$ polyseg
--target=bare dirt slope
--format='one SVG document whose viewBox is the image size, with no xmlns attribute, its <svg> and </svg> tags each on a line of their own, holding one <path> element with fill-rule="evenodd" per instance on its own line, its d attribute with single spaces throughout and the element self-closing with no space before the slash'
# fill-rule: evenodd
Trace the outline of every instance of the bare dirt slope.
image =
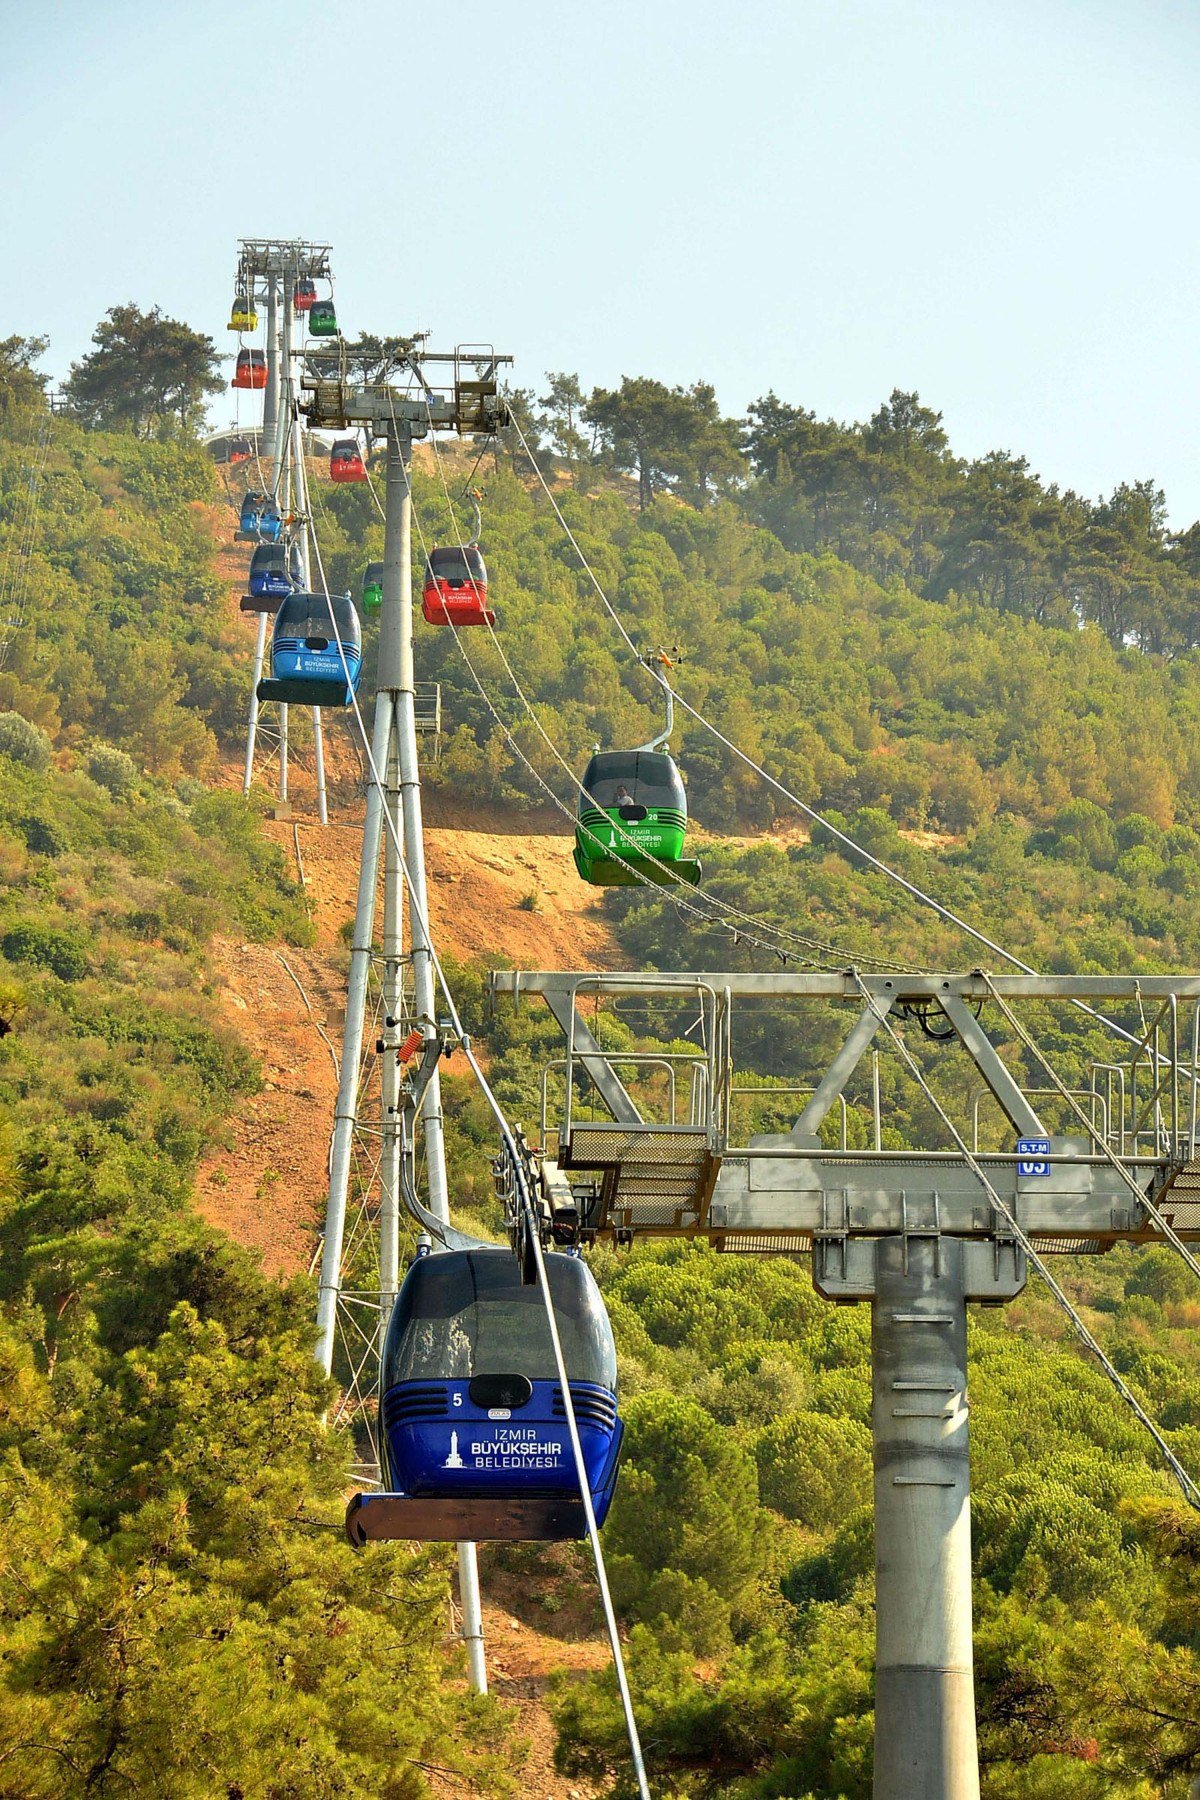
<svg viewBox="0 0 1200 1800">
<path fill-rule="evenodd" d="M 347 955 L 342 931 L 354 915 L 362 831 L 361 767 L 350 719 L 325 713 L 330 825 L 318 825 L 309 719 L 292 707 L 293 752 L 289 769 L 290 815 L 268 820 L 266 829 L 305 884 L 317 939 L 310 951 L 218 940 L 212 958 L 214 981 L 229 1022 L 261 1058 L 263 1091 L 240 1104 L 228 1124 L 225 1143 L 200 1170 L 198 1193 L 203 1216 L 260 1254 L 269 1272 L 288 1274 L 308 1266 L 324 1210 L 328 1147 L 336 1094 L 336 1067 L 330 1044 L 340 1053 Z M 487 814 L 432 794 L 427 799 L 427 895 L 437 945 L 462 960 L 571 968 L 611 966 L 620 959 L 595 893 L 579 882 L 571 862 L 570 830 L 558 815 Z M 249 661 L 257 618 L 238 611 L 250 550 L 233 542 L 234 510 L 232 504 L 202 509 L 215 540 L 232 652 Z M 278 762 L 268 734 L 255 778 L 267 794 L 278 790 Z M 227 756 L 215 777 L 222 787 L 241 787 L 241 759 Z M 324 479 L 314 462 L 311 479 Z"/>
<path fill-rule="evenodd" d="M 204 1217 L 259 1253 L 270 1273 L 290 1274 L 308 1266 L 325 1205 L 328 1145 L 337 1090 L 333 1047 L 340 1055 L 347 955 L 340 928 L 353 917 L 360 855 L 360 821 L 317 824 L 274 820 L 266 826 L 295 869 L 297 840 L 318 939 L 308 951 L 218 938 L 211 959 L 214 982 L 229 1022 L 262 1060 L 263 1091 L 239 1103 L 229 1123 L 224 1146 L 206 1159 L 198 1179 L 199 1204 Z M 430 827 L 427 836 L 428 899 L 436 942 L 458 958 L 508 961 L 517 966 L 581 968 L 612 966 L 619 955 L 591 894 L 575 877 L 567 841 L 507 819 L 508 830 Z M 522 901 L 536 893 L 538 911 L 523 910 Z"/>
<path fill-rule="evenodd" d="M 608 1645 L 592 1625 L 556 1631 L 553 1636 L 503 1603 L 507 1585 L 485 1561 L 482 1572 L 484 1629 L 491 1693 L 513 1709 L 515 1731 L 526 1746 L 524 1761 L 518 1776 L 521 1794 L 528 1800 L 592 1800 L 606 1791 L 606 1787 L 579 1776 L 564 1777 L 555 1770 L 553 1759 L 556 1734 L 548 1707 L 553 1678 L 558 1672 L 582 1673 L 605 1667 L 609 1657 Z"/>
</svg>

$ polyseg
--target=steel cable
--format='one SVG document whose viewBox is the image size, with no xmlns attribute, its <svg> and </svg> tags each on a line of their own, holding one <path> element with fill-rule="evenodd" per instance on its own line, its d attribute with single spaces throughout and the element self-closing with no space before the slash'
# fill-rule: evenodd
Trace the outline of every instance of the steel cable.
<svg viewBox="0 0 1200 1800">
<path fill-rule="evenodd" d="M 662 881 L 651 880 L 633 863 L 614 851 L 614 859 L 645 889 L 668 892 L 678 910 L 711 928 L 724 930 L 739 940 L 744 937 L 766 953 L 787 962 L 793 953 L 779 948 L 780 943 L 796 944 L 843 969 L 857 961 L 884 967 L 898 966 L 865 952 L 854 951 L 774 925 L 756 915 L 697 891 L 651 852 L 638 850 L 637 841 L 618 824 L 616 828 L 632 853 L 636 851 L 666 878 Z M 542 739 L 580 798 L 589 797 L 575 770 L 550 737 L 512 667 L 494 626 L 485 619 L 489 635 L 514 691 Z M 458 648 L 476 686 L 512 749 L 574 829 L 577 818 L 529 761 L 493 705 L 465 649 L 457 627 L 447 618 Z M 438 446 L 433 438 L 433 448 L 448 509 L 461 552 L 465 550 Z M 423 552 L 427 555 L 427 544 L 415 504 L 414 513 Z M 768 942 L 756 933 L 765 931 L 780 942 Z M 701 902 L 710 900 L 717 911 L 706 911 Z M 377 509 L 380 502 L 372 489 Z"/>
<path fill-rule="evenodd" d="M 731 753 L 813 823 L 817 824 L 861 859 L 904 889 L 910 896 L 1023 972 L 1034 976 L 1039 972 L 855 841 L 799 797 L 716 727 L 703 713 L 672 688 L 673 697 L 681 707 Z M 641 653 L 613 606 L 564 517 L 514 414 L 510 420 L 526 455 L 564 533 L 574 549 L 584 571 L 629 650 L 640 662 Z M 1081 1000 L 1073 1000 L 1071 1005 L 1127 1042 L 1137 1043 L 1136 1037 L 1115 1021 Z"/>
<path fill-rule="evenodd" d="M 551 1294 L 538 1238 L 535 1208 L 525 1182 L 524 1165 L 515 1134 L 476 1057 L 433 942 L 428 917 L 421 906 L 395 819 L 385 801 L 380 813 L 394 847 L 412 908 L 450 1015 L 451 1025 L 484 1099 L 496 1123 L 513 1168 L 521 1204 L 531 1236 L 555 1356 L 574 1461 L 632 1759 L 641 1800 L 650 1800 L 641 1744 L 624 1664 L 624 1658 L 590 1491 L 590 1487 Z M 357 726 L 373 782 L 382 797 L 386 792 L 351 678 L 340 635 L 335 637 Z M 332 603 L 318 539 L 314 531 L 312 543 L 327 604 Z M 405 474 L 411 502 L 411 479 L 406 465 Z M 411 581 L 411 571 L 404 571 L 405 578 Z"/>
</svg>

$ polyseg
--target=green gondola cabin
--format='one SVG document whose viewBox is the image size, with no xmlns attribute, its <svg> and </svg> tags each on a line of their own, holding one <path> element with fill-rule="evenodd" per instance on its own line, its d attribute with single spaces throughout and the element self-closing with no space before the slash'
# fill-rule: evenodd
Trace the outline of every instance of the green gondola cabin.
<svg viewBox="0 0 1200 1800">
<path fill-rule="evenodd" d="M 307 329 L 310 335 L 316 337 L 332 337 L 338 335 L 338 327 L 334 302 L 330 300 L 315 300 L 307 312 Z"/>
<path fill-rule="evenodd" d="M 701 878 L 700 862 L 683 856 L 687 823 L 686 795 L 679 769 L 670 755 L 647 747 L 634 750 L 595 752 L 583 775 L 573 858 L 580 877 L 594 886 L 630 886 L 644 880 L 666 886 L 675 880 L 695 886 Z"/>
<path fill-rule="evenodd" d="M 379 611 L 382 605 L 382 587 L 384 571 L 384 562 L 371 562 L 366 567 L 362 578 L 361 601 L 365 613 Z"/>
</svg>

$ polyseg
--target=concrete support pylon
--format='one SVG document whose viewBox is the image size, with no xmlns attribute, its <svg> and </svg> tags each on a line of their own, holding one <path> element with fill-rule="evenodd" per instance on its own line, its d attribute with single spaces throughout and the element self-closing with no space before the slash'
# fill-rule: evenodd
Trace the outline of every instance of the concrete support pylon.
<svg viewBox="0 0 1200 1800">
<path fill-rule="evenodd" d="M 979 1779 L 973 1680 L 969 1453 L 966 1378 L 966 1296 L 963 1240 L 935 1235 L 880 1238 L 875 1245 L 875 1292 L 872 1304 L 874 1474 L 877 1629 L 874 1800 L 979 1800 Z"/>
</svg>

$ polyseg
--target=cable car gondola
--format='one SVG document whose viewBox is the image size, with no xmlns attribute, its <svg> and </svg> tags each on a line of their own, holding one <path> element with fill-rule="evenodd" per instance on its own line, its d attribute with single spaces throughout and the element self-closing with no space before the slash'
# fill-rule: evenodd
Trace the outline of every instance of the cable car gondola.
<svg viewBox="0 0 1200 1800">
<path fill-rule="evenodd" d="M 641 658 L 663 691 L 667 710 L 664 730 L 647 743 L 630 750 L 600 751 L 597 746 L 581 781 L 573 857 L 580 877 L 593 885 L 631 886 L 644 880 L 666 886 L 676 881 L 697 885 L 702 873 L 700 862 L 683 856 L 687 823 L 687 803 L 682 777 L 667 749 L 674 723 L 674 693 L 663 671 L 674 666 L 678 651 L 648 653 Z"/>
<path fill-rule="evenodd" d="M 686 796 L 680 772 L 670 755 L 648 746 L 633 750 L 594 752 L 582 779 L 573 857 L 580 877 L 594 885 L 634 885 L 643 880 L 668 885 L 674 878 L 695 886 L 702 876 L 700 862 L 683 856 L 687 819 Z"/>
<path fill-rule="evenodd" d="M 478 543 L 473 542 L 463 546 L 432 548 L 426 563 L 422 602 L 423 617 L 429 624 L 458 626 L 495 624 L 495 613 L 488 606 L 487 571 Z"/>
<path fill-rule="evenodd" d="M 333 483 L 349 483 L 365 481 L 367 477 L 358 442 L 352 438 L 335 440 L 330 453 L 329 473 Z"/>
<path fill-rule="evenodd" d="M 380 610 L 382 605 L 382 586 L 384 570 L 384 562 L 372 562 L 367 565 L 362 576 L 361 601 L 364 611 L 371 612 Z"/>
<path fill-rule="evenodd" d="M 316 284 L 311 278 L 298 278 L 295 283 L 293 294 L 293 308 L 296 313 L 302 313 L 310 311 L 316 299 Z"/>
<path fill-rule="evenodd" d="M 248 438 L 235 438 L 229 442 L 227 452 L 227 462 L 231 465 L 237 465 L 250 460 L 253 454 L 253 446 Z"/>
<path fill-rule="evenodd" d="M 229 329 L 240 333 L 256 331 L 258 322 L 257 314 L 253 300 L 249 295 L 239 292 L 235 297 L 231 310 Z"/>
<path fill-rule="evenodd" d="M 240 510 L 237 537 L 242 540 L 253 539 L 263 542 L 273 543 L 278 541 L 282 527 L 282 520 L 278 504 L 272 495 L 251 491 L 244 496 Z"/>
<path fill-rule="evenodd" d="M 284 600 L 275 616 L 271 653 L 271 677 L 258 683 L 257 698 L 314 707 L 348 707 L 361 678 L 361 624 L 349 594 L 329 596 L 307 592 L 293 592 Z"/>
<path fill-rule="evenodd" d="M 327 300 L 314 300 L 308 308 L 307 328 L 310 335 L 316 337 L 329 337 L 338 335 L 338 327 L 333 299 Z"/>
<path fill-rule="evenodd" d="M 541 1287 L 522 1283 L 520 1264 L 508 1248 L 484 1247 L 419 1255 L 410 1267 L 392 1311 L 383 1354 L 380 1415 L 382 1450 L 392 1493 L 354 1497 L 346 1518 L 352 1542 L 396 1536 L 421 1540 L 553 1539 L 584 1536 L 585 1518 Z M 617 1412 L 615 1347 L 610 1322 L 592 1273 L 577 1255 L 553 1252 L 544 1256 L 595 1515 L 602 1524 L 614 1494 L 623 1428 Z"/>
<path fill-rule="evenodd" d="M 265 352 L 260 349 L 244 349 L 239 350 L 234 373 L 231 382 L 232 388 L 256 390 L 265 389 L 268 375 Z"/>
<path fill-rule="evenodd" d="M 281 544 L 260 544 L 252 554 L 248 579 L 248 591 L 251 596 L 264 596 L 283 599 L 293 593 L 295 560 L 292 553 Z"/>
</svg>

